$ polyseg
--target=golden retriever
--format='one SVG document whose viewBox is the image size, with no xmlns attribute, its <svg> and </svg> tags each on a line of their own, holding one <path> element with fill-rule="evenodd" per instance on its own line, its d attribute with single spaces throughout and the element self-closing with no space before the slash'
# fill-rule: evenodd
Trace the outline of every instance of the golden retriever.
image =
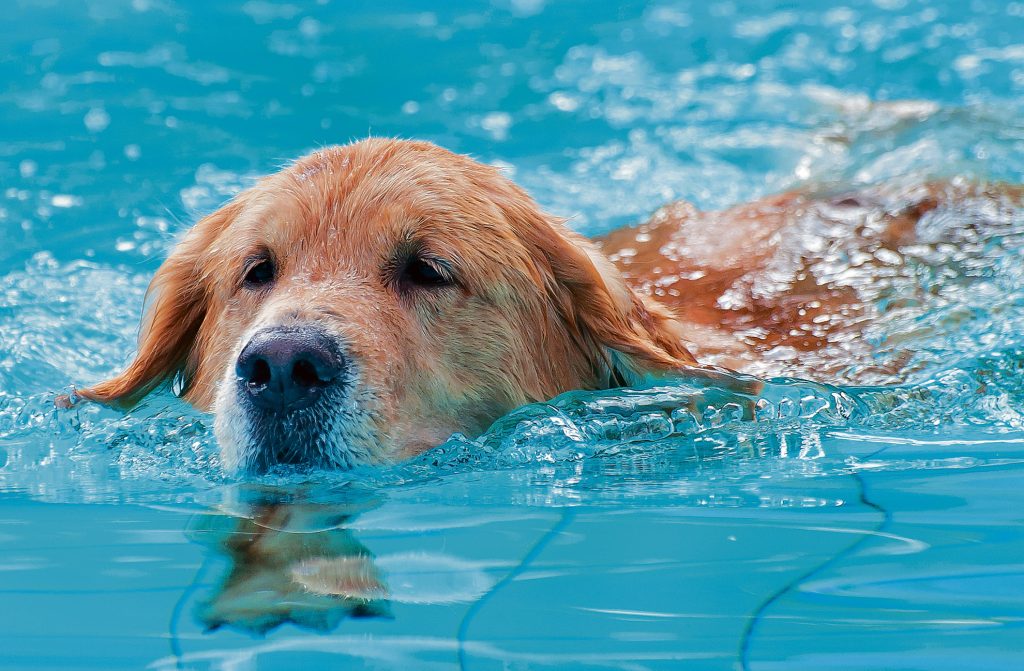
<svg viewBox="0 0 1024 671">
<path fill-rule="evenodd" d="M 441 443 L 456 431 L 473 436 L 509 410 L 571 390 L 615 388 L 698 365 L 688 344 L 717 362 L 741 368 L 762 349 L 790 339 L 798 351 L 816 348 L 856 322 L 858 296 L 815 279 L 810 267 L 773 303 L 754 300 L 744 309 L 721 301 L 740 279 L 767 272 L 788 226 L 810 213 L 828 217 L 827 207 L 877 223 L 876 237 L 897 247 L 924 213 L 948 200 L 986 194 L 972 186 L 929 185 L 894 210 L 877 193 L 825 199 L 790 193 L 722 213 L 703 214 L 684 204 L 670 206 L 638 229 L 622 229 L 594 243 L 568 229 L 496 169 L 424 142 L 372 139 L 318 151 L 265 178 L 195 225 L 156 273 L 135 359 L 120 375 L 76 392 L 82 398 L 129 408 L 161 384 L 172 383 L 189 403 L 215 413 L 215 428 L 225 467 L 258 470 L 283 462 L 333 468 L 403 459 Z M 752 326 L 765 333 L 749 338 Z"/>
</svg>

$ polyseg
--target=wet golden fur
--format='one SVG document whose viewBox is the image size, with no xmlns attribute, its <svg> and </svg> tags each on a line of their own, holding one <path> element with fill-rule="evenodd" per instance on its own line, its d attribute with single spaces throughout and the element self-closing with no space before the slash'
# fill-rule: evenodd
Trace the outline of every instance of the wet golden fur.
<svg viewBox="0 0 1024 671">
<path fill-rule="evenodd" d="M 238 407 L 233 363 L 253 332 L 266 327 L 316 326 L 342 343 L 353 372 L 346 398 L 309 420 L 318 432 L 317 445 L 335 465 L 404 458 L 442 442 L 454 432 L 476 435 L 502 414 L 528 402 L 548 399 L 568 390 L 610 388 L 698 365 L 684 341 L 706 361 L 755 372 L 769 350 L 774 374 L 827 375 L 828 344 L 857 338 L 871 317 L 875 299 L 863 277 L 892 275 L 877 258 L 900 257 L 916 240 L 917 222 L 934 210 L 975 201 L 977 211 L 1021 206 L 1022 188 L 949 182 L 920 184 L 908 190 L 866 189 L 837 197 L 791 192 L 718 213 L 702 213 L 683 202 L 667 206 L 642 226 L 611 232 L 595 245 L 564 226 L 494 168 L 424 142 L 372 139 L 319 151 L 262 180 L 201 221 L 182 240 L 154 277 L 136 358 L 122 374 L 78 392 L 81 397 L 129 408 L 157 386 L 176 379 L 187 401 L 216 414 L 216 432 L 228 467 L 242 463 L 256 427 Z M 445 261 L 455 284 L 431 289 L 403 287 L 397 276 L 402 255 L 414 249 Z M 271 287 L 252 289 L 243 284 L 248 262 L 260 252 L 275 258 L 279 274 Z M 819 267 L 826 250 L 863 259 L 860 278 L 845 283 L 827 275 L 829 264 Z M 820 228 L 807 248 L 795 247 L 810 226 Z M 791 280 L 778 282 L 779 262 L 788 264 Z"/>
<path fill-rule="evenodd" d="M 344 439 L 357 444 L 369 460 L 406 457 L 441 442 L 457 430 L 473 435 L 504 413 L 527 402 L 547 399 L 567 390 L 605 388 L 696 363 L 683 344 L 678 325 L 665 308 L 630 291 L 617 270 L 586 240 L 540 209 L 526 193 L 493 168 L 427 143 L 374 139 L 318 151 L 257 183 L 191 229 L 154 277 L 136 358 L 120 375 L 78 392 L 81 397 L 128 408 L 159 385 L 176 379 L 189 403 L 217 413 L 217 431 L 229 463 L 245 432 L 231 416 L 231 399 L 217 393 L 233 375 L 233 363 L 248 335 L 259 326 L 315 323 L 344 342 L 357 373 L 355 403 Z M 412 245 L 450 263 L 457 285 L 436 290 L 403 290 L 395 281 L 395 258 Z M 264 249 L 277 261 L 279 276 L 271 289 L 256 291 L 243 287 L 247 260 Z"/>
</svg>

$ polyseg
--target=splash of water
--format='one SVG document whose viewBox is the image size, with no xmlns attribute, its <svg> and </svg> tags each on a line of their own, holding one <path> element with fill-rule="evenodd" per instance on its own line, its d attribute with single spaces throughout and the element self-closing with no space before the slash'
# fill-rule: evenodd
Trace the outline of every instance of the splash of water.
<svg viewBox="0 0 1024 671">
<path fill-rule="evenodd" d="M 381 469 L 364 469 L 339 477 L 381 483 L 399 483 L 470 471 L 580 464 L 587 468 L 671 475 L 700 464 L 777 456 L 809 462 L 822 457 L 821 438 L 837 430 L 892 432 L 909 429 L 939 433 L 955 427 L 972 427 L 991 434 L 1023 429 L 1024 351 L 1024 282 L 1020 261 L 1021 210 L 1004 208 L 988 211 L 980 200 L 968 210 L 947 210 L 921 220 L 922 243 L 899 272 L 883 277 L 875 301 L 879 313 L 857 342 L 826 353 L 840 361 L 845 350 L 871 350 L 865 366 L 900 359 L 904 384 L 869 387 L 831 386 L 794 379 L 767 379 L 758 394 L 740 392 L 744 380 L 683 378 L 644 388 L 572 393 L 515 410 L 474 440 L 459 435 L 407 464 Z M 157 394 L 127 416 L 90 404 L 65 413 L 52 407 L 53 395 L 71 381 L 88 382 L 111 374 L 135 331 L 145 278 L 123 269 L 85 262 L 60 263 L 42 253 L 1 280 L 0 330 L 7 348 L 0 371 L 0 442 L 5 454 L 0 474 L 1 487 L 56 500 L 165 499 L 170 491 L 186 500 L 203 488 L 222 481 L 209 418 L 165 394 Z M 829 259 L 838 274 L 854 260 Z M 920 300 L 896 301 L 911 288 Z"/>
</svg>

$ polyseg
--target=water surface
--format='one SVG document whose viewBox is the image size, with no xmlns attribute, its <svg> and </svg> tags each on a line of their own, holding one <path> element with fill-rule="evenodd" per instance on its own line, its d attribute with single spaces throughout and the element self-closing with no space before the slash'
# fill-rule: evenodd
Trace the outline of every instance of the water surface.
<svg viewBox="0 0 1024 671">
<path fill-rule="evenodd" d="M 865 340 L 883 360 L 897 343 L 915 355 L 901 388 L 826 388 L 778 379 L 756 421 L 738 420 L 726 395 L 685 385 L 562 398 L 508 417 L 477 443 L 455 440 L 408 464 L 309 478 L 281 475 L 244 483 L 221 476 L 209 418 L 162 394 L 127 416 L 94 406 L 63 413 L 52 408 L 53 393 L 109 375 L 131 357 L 145 285 L 180 231 L 258 176 L 317 146 L 378 134 L 423 138 L 501 166 L 549 209 L 589 236 L 635 222 L 673 198 L 716 209 L 787 189 L 918 183 L 937 178 L 1024 182 L 1024 3 L 885 0 L 824 7 L 814 2 L 552 2 L 525 0 L 446 4 L 302 3 L 102 0 L 83 4 L 17 0 L 0 37 L 0 442 L 0 668 L 736 669 L 1009 669 L 1020 665 L 1024 596 L 1022 368 L 1021 212 L 981 213 L 984 235 L 942 248 L 944 272 L 912 278 L 930 298 L 881 320 Z M 940 242 L 963 228 L 956 217 L 930 223 Z M 699 395 L 700 416 L 672 413 Z"/>
</svg>

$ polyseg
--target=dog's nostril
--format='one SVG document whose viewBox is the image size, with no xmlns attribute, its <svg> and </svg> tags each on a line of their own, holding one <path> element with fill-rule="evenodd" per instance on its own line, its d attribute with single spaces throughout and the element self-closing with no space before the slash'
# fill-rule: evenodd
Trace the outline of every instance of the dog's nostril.
<svg viewBox="0 0 1024 671">
<path fill-rule="evenodd" d="M 329 381 L 321 378 L 314 364 L 307 360 L 301 359 L 293 365 L 291 373 L 292 382 L 299 387 L 308 388 L 322 386 Z"/>
<path fill-rule="evenodd" d="M 272 375 L 269 363 L 264 359 L 261 358 L 254 361 L 251 372 L 247 381 L 250 386 L 265 386 L 271 381 Z"/>
</svg>

